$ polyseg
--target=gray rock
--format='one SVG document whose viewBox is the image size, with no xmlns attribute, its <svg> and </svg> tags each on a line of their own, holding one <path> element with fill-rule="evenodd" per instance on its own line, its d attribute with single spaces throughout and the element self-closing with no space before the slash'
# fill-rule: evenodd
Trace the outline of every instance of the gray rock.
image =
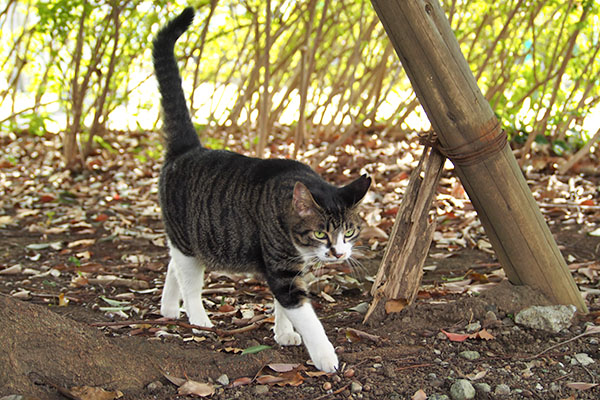
<svg viewBox="0 0 600 400">
<path fill-rule="evenodd" d="M 494 394 L 498 396 L 502 396 L 509 395 L 511 392 L 511 390 L 509 386 L 505 384 L 500 384 L 498 385 L 497 385 L 494 391 Z"/>
<path fill-rule="evenodd" d="M 146 390 L 150 393 L 155 393 L 159 391 L 163 386 L 163 384 L 159 381 L 153 381 L 146 386 Z"/>
<path fill-rule="evenodd" d="M 571 321 L 577 308 L 572 305 L 567 306 L 563 305 L 555 305 L 553 306 L 533 306 L 520 311 L 515 317 L 515 322 L 526 327 L 557 333 L 561 330 L 567 328 L 571 325 Z"/>
<path fill-rule="evenodd" d="M 489 384 L 479 382 L 481 383 L 475 383 L 474 386 L 477 392 L 482 393 L 490 393 L 491 391 L 491 387 Z"/>
<path fill-rule="evenodd" d="M 477 331 L 481 329 L 481 323 L 477 321 L 466 325 L 466 327 L 465 328 L 467 332 L 472 333 Z"/>
<path fill-rule="evenodd" d="M 469 381 L 465 379 L 459 379 L 451 386 L 450 393 L 452 399 L 457 400 L 462 400 L 471 399 L 475 398 L 476 392 L 475 390 Z"/>
<path fill-rule="evenodd" d="M 479 352 L 475 351 L 463 351 L 458 355 L 461 357 L 471 361 L 476 360 L 480 358 L 480 356 Z"/>
<path fill-rule="evenodd" d="M 578 364 L 583 366 L 587 366 L 594 363 L 595 362 L 588 354 L 584 353 L 577 353 L 571 361 L 572 364 Z"/>
<path fill-rule="evenodd" d="M 269 387 L 266 385 L 258 385 L 253 388 L 254 394 L 261 395 L 263 395 L 269 392 Z"/>
<path fill-rule="evenodd" d="M 351 393 L 360 393 L 363 389 L 362 385 L 358 382 L 357 381 L 353 381 L 351 384 L 350 389 Z"/>
<path fill-rule="evenodd" d="M 431 400 L 450 400 L 448 396 L 444 394 L 438 394 L 436 393 L 431 395 L 426 399 Z"/>
<path fill-rule="evenodd" d="M 228 376 L 225 374 L 223 374 L 217 378 L 216 381 L 218 383 L 224 386 L 225 386 L 229 385 L 230 381 Z"/>
</svg>

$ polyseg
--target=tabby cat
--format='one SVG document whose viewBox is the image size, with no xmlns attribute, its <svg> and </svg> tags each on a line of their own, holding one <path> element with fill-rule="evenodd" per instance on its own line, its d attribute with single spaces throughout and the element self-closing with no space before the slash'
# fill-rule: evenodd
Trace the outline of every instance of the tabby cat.
<svg viewBox="0 0 600 400">
<path fill-rule="evenodd" d="M 356 207 L 368 190 L 371 180 L 365 174 L 342 188 L 328 184 L 309 167 L 297 161 L 282 159 L 262 159 L 247 157 L 233 152 L 208 149 L 202 146 L 190 118 L 174 53 L 174 44 L 191 24 L 194 16 L 193 8 L 187 8 L 160 31 L 153 42 L 153 60 L 160 91 L 166 141 L 166 152 L 159 183 L 159 197 L 171 255 L 161 301 L 161 315 L 178 319 L 181 299 L 191 324 L 207 327 L 212 326 L 201 299 L 205 268 L 257 274 L 265 279 L 274 295 L 274 339 L 281 345 L 305 345 L 314 364 L 320 370 L 333 373 L 338 367 L 338 359 L 311 305 L 302 276 L 306 269 L 317 263 L 337 263 L 350 259 L 361 226 Z"/>
</svg>

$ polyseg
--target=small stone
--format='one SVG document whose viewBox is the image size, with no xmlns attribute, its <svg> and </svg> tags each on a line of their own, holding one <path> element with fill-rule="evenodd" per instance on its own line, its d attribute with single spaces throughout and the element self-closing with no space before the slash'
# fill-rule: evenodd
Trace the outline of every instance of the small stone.
<svg viewBox="0 0 600 400">
<path fill-rule="evenodd" d="M 341 378 L 339 375 L 334 375 L 332 379 L 335 382 L 333 383 L 337 383 L 341 382 L 342 379 Z"/>
<path fill-rule="evenodd" d="M 372 390 L 372 388 L 369 384 L 365 384 L 363 387 L 363 391 L 368 392 Z"/>
<path fill-rule="evenodd" d="M 470 333 L 475 332 L 481 329 L 481 325 L 480 322 L 477 321 L 466 325 L 465 329 Z"/>
<path fill-rule="evenodd" d="M 563 329 L 571 327 L 571 322 L 576 310 L 575 306 L 557 305 L 553 306 L 533 306 L 523 310 L 516 314 L 515 319 L 515 323 L 531 328 L 557 333 Z"/>
<path fill-rule="evenodd" d="M 447 395 L 443 394 L 440 394 L 436 393 L 431 395 L 426 399 L 431 400 L 449 400 L 449 398 Z"/>
<path fill-rule="evenodd" d="M 350 389 L 351 393 L 360 393 L 363 389 L 362 385 L 358 382 L 357 381 L 353 381 L 351 384 Z"/>
<path fill-rule="evenodd" d="M 494 391 L 494 394 L 498 396 L 500 396 L 509 395 L 511 391 L 510 387 L 508 385 L 504 384 L 500 384 L 498 385 L 497 385 Z"/>
<path fill-rule="evenodd" d="M 561 391 L 561 387 L 558 383 L 554 382 L 553 381 L 550 385 L 550 391 L 556 393 L 560 392 Z"/>
<path fill-rule="evenodd" d="M 448 338 L 444 333 L 440 332 L 436 335 L 436 337 L 437 339 L 442 340 L 447 340 Z"/>
<path fill-rule="evenodd" d="M 146 386 L 146 390 L 150 393 L 155 393 L 159 391 L 163 386 L 163 384 L 159 381 L 153 381 Z"/>
<path fill-rule="evenodd" d="M 375 363 L 374 365 L 373 363 L 373 368 L 378 369 L 382 367 L 384 365 L 380 363 Z"/>
<path fill-rule="evenodd" d="M 589 344 L 592 345 L 598 345 L 599 343 L 599 341 L 595 338 L 590 338 L 589 340 Z"/>
<path fill-rule="evenodd" d="M 459 379 L 451 386 L 450 393 L 452 399 L 457 400 L 462 400 L 471 399 L 475 398 L 476 392 L 475 390 L 469 381 L 465 379 Z"/>
<path fill-rule="evenodd" d="M 463 352 L 459 353 L 459 356 L 466 359 L 470 361 L 476 360 L 480 358 L 480 353 L 476 351 L 461 351 Z"/>
<path fill-rule="evenodd" d="M 583 366 L 587 366 L 594 363 L 595 362 L 588 354 L 584 353 L 578 353 L 574 355 L 574 359 L 572 359 L 572 363 L 575 359 L 577 363 Z"/>
<path fill-rule="evenodd" d="M 485 315 L 484 320 L 488 322 L 497 321 L 497 317 L 495 313 L 494 312 L 490 310 L 491 311 L 487 311 Z"/>
<path fill-rule="evenodd" d="M 474 386 L 477 392 L 482 393 L 490 393 L 491 391 L 491 387 L 489 384 L 480 382 L 479 383 L 475 383 Z"/>
<path fill-rule="evenodd" d="M 350 368 L 344 372 L 344 377 L 349 378 L 353 377 L 355 374 L 355 373 L 354 369 Z"/>
<path fill-rule="evenodd" d="M 325 382 L 322 387 L 323 387 L 324 390 L 328 391 L 332 389 L 332 384 L 329 382 Z"/>
<path fill-rule="evenodd" d="M 263 395 L 269 392 L 269 387 L 266 385 L 258 385 L 253 388 L 254 394 L 261 395 Z"/>
<path fill-rule="evenodd" d="M 544 389 L 542 385 L 539 383 L 538 382 L 535 386 L 535 389 L 538 391 L 542 391 Z M 515 391 L 516 393 L 516 390 Z"/>
<path fill-rule="evenodd" d="M 229 385 L 230 382 L 229 377 L 225 374 L 223 374 L 217 378 L 216 381 L 217 382 L 222 385 L 225 386 Z"/>
</svg>

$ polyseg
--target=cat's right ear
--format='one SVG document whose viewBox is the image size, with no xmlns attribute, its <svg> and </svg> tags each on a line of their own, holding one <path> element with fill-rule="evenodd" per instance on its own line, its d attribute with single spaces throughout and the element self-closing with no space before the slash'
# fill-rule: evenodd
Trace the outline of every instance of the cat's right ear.
<svg viewBox="0 0 600 400">
<path fill-rule="evenodd" d="M 315 214 L 318 207 L 312 195 L 309 190 L 304 184 L 300 182 L 296 182 L 293 193 L 293 207 L 300 217 L 307 217 Z"/>
</svg>

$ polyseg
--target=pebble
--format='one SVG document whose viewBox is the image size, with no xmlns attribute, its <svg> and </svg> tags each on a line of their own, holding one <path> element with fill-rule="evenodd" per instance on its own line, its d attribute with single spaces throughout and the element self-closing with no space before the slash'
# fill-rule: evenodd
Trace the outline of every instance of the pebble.
<svg viewBox="0 0 600 400">
<path fill-rule="evenodd" d="M 426 399 L 431 400 L 449 400 L 449 398 L 447 395 L 443 394 L 439 394 L 435 393 L 436 394 L 433 394 Z"/>
<path fill-rule="evenodd" d="M 354 368 L 353 370 L 352 368 L 347 370 L 344 373 L 344 377 L 349 378 L 353 377 L 355 374 Z"/>
<path fill-rule="evenodd" d="M 509 395 L 511 391 L 510 387 L 508 385 L 504 384 L 501 384 L 497 385 L 494 391 L 494 394 L 498 396 Z"/>
<path fill-rule="evenodd" d="M 474 386 L 477 392 L 484 393 L 490 393 L 491 391 L 491 387 L 489 384 L 480 382 L 479 383 L 475 383 Z"/>
<path fill-rule="evenodd" d="M 258 385 L 253 388 L 254 394 L 261 395 L 268 393 L 269 389 L 270 388 L 266 385 Z"/>
<path fill-rule="evenodd" d="M 217 378 L 216 381 L 217 382 L 222 385 L 225 386 L 229 385 L 230 382 L 229 377 L 225 374 L 223 374 Z"/>
<path fill-rule="evenodd" d="M 373 368 L 378 369 L 382 367 L 384 365 L 380 363 L 375 363 L 374 365 L 373 363 Z"/>
<path fill-rule="evenodd" d="M 481 323 L 477 321 L 466 325 L 465 329 L 470 333 L 475 332 L 481 329 Z"/>
<path fill-rule="evenodd" d="M 353 381 L 351 384 L 350 389 L 351 393 L 360 393 L 363 389 L 362 385 L 358 382 L 357 381 Z"/>
<path fill-rule="evenodd" d="M 328 391 L 332 389 L 332 384 L 330 382 L 326 382 L 322 384 L 324 385 L 322 386 L 324 390 Z"/>
<path fill-rule="evenodd" d="M 163 386 L 163 384 L 159 381 L 155 381 L 150 383 L 146 386 L 146 390 L 151 393 L 155 393 L 159 391 Z"/>
<path fill-rule="evenodd" d="M 598 345 L 599 341 L 595 338 L 590 338 L 589 340 L 589 344 L 592 345 Z"/>
<path fill-rule="evenodd" d="M 471 399 L 475 398 L 476 392 L 475 390 L 469 381 L 465 379 L 459 379 L 451 386 L 450 393 L 452 399 L 457 400 L 462 400 Z"/>
<path fill-rule="evenodd" d="M 579 364 L 583 366 L 587 366 L 594 363 L 595 362 L 588 354 L 584 353 L 577 353 L 571 361 L 571 364 Z"/>
<path fill-rule="evenodd" d="M 476 351 L 463 351 L 459 353 L 459 356 L 466 359 L 470 361 L 476 360 L 480 358 L 480 353 Z"/>
</svg>

